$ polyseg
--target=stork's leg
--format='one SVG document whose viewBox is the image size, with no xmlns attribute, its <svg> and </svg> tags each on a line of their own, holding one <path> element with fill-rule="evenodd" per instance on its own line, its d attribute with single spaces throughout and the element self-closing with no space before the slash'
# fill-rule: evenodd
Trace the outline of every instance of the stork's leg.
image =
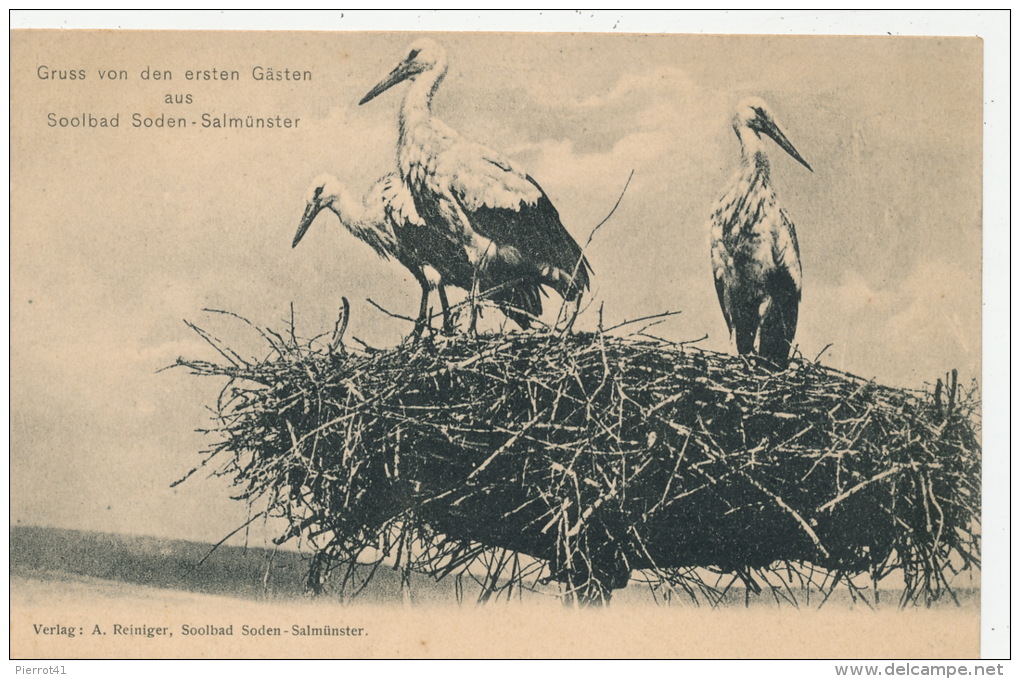
<svg viewBox="0 0 1020 679">
<path fill-rule="evenodd" d="M 788 276 L 776 276 L 769 282 L 772 292 L 760 326 L 759 352 L 762 357 L 767 359 L 780 369 L 788 367 L 791 350 L 797 327 L 800 292 Z"/>
<path fill-rule="evenodd" d="M 554 327 L 554 332 L 558 331 L 561 335 L 566 335 L 572 332 L 575 321 L 580 312 L 581 296 L 581 291 L 575 289 L 568 293 L 570 296 L 566 298 L 561 306 L 556 323 Z"/>
<path fill-rule="evenodd" d="M 735 332 L 735 336 L 738 354 L 743 355 L 747 355 L 755 353 L 754 341 L 758 328 L 758 324 L 756 321 L 736 325 Z"/>
<path fill-rule="evenodd" d="M 738 355 L 747 355 L 756 353 L 754 344 L 761 320 L 759 316 L 760 299 L 745 300 L 742 304 L 734 305 L 731 311 L 733 326 L 733 333 L 736 342 Z"/>
<path fill-rule="evenodd" d="M 485 250 L 474 264 L 474 269 L 471 290 L 469 294 L 470 310 L 470 320 L 468 332 L 473 336 L 477 334 L 477 322 L 481 312 L 480 304 L 481 296 L 481 278 L 483 274 L 489 274 L 490 256 L 492 253 L 493 244 L 490 243 L 486 250 Z M 491 277 L 487 277 L 491 282 Z"/>
<path fill-rule="evenodd" d="M 429 319 L 428 301 L 430 288 L 427 279 L 423 276 L 416 276 L 420 284 L 422 291 L 419 313 L 415 325 L 412 337 L 416 340 L 421 337 L 426 327 L 430 326 Z"/>
<path fill-rule="evenodd" d="M 442 309 L 443 319 L 443 333 L 446 335 L 453 335 L 455 330 L 449 303 L 444 286 L 441 282 L 437 287 L 437 290 Z"/>
<path fill-rule="evenodd" d="M 478 296 L 479 298 L 479 280 L 477 274 L 473 280 L 471 290 L 469 294 L 470 312 L 470 318 L 468 332 L 469 335 L 473 336 L 477 334 L 477 321 L 479 313 Z"/>
</svg>

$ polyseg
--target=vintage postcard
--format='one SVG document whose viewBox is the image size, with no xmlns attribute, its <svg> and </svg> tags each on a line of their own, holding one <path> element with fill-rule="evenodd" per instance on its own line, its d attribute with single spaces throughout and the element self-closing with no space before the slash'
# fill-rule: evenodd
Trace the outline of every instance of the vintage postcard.
<svg viewBox="0 0 1020 679">
<path fill-rule="evenodd" d="M 11 324 L 10 637 L 12 658 L 979 658 L 982 564 L 982 144 L 984 43 L 979 37 L 823 36 L 395 31 L 12 30 L 11 39 L 10 314 Z"/>
</svg>

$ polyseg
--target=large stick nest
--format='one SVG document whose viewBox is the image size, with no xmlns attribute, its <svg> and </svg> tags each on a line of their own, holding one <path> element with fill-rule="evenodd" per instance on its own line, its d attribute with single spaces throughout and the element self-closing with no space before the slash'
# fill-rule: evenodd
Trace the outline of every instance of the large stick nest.
<svg viewBox="0 0 1020 679">
<path fill-rule="evenodd" d="M 582 599 L 598 599 L 636 575 L 664 594 L 684 592 L 695 600 L 719 601 L 719 590 L 705 574 L 730 574 L 756 592 L 763 585 L 795 602 L 797 587 L 831 593 L 841 581 L 856 593 L 855 577 L 866 572 L 875 581 L 899 571 L 902 605 L 952 597 L 952 576 L 978 564 L 980 479 L 977 402 L 953 383 L 933 395 L 889 388 L 803 360 L 778 373 L 743 359 L 641 337 L 583 333 L 561 337 L 549 333 L 464 336 L 383 350 L 348 351 L 337 341 L 299 341 L 292 328 L 286 337 L 260 329 L 272 352 L 262 360 L 245 360 L 203 332 L 225 358 L 219 363 L 179 360 L 196 374 L 229 378 L 215 406 L 217 440 L 200 466 L 217 460 L 217 473 L 231 476 L 239 497 L 288 522 L 278 541 L 302 539 L 315 547 L 309 582 L 318 588 L 330 572 L 343 565 L 342 586 L 354 590 L 355 558 L 369 547 L 402 565 L 437 576 L 469 572 L 484 585 L 482 599 L 501 590 L 554 580 Z"/>
</svg>

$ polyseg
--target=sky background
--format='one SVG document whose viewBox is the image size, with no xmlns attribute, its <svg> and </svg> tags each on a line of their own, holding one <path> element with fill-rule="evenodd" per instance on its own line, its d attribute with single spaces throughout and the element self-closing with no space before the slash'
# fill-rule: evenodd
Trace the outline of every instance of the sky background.
<svg viewBox="0 0 1020 679">
<path fill-rule="evenodd" d="M 225 481 L 198 477 L 171 490 L 210 441 L 198 434 L 222 383 L 162 369 L 180 357 L 215 359 L 215 355 L 182 321 L 193 320 L 248 356 L 266 353 L 255 334 L 237 322 L 203 313 L 205 307 L 229 310 L 264 326 L 282 328 L 293 302 L 299 331 L 311 335 L 331 329 L 341 295 L 351 299 L 353 318 L 348 332 L 377 347 L 395 344 L 409 328 L 370 307 L 367 297 L 398 313 L 414 315 L 419 288 L 399 264 L 383 262 L 327 215 L 321 215 L 297 249 L 290 248 L 310 180 L 331 171 L 358 192 L 395 167 L 396 115 L 405 88 L 399 85 L 362 108 L 356 102 L 403 57 L 413 35 L 386 33 L 60 33 L 11 34 L 11 522 L 216 541 L 245 520 L 244 507 L 229 499 Z M 578 327 L 592 328 L 602 304 L 606 325 L 674 309 L 683 313 L 655 329 L 661 336 L 724 351 L 731 348 L 708 266 L 707 218 L 739 162 L 739 147 L 729 123 L 733 108 L 747 94 L 763 97 L 813 173 L 770 144 L 774 184 L 800 235 L 805 289 L 796 343 L 811 358 L 831 344 L 822 362 L 890 385 L 917 388 L 955 367 L 967 382 L 981 373 L 981 43 L 978 39 L 435 34 L 448 51 L 450 70 L 435 99 L 434 112 L 462 134 L 504 152 L 539 181 L 580 243 L 613 206 L 631 170 L 635 175 L 618 209 L 587 250 L 595 273 L 591 305 Z M 199 117 L 203 112 L 301 117 L 296 131 L 133 130 L 131 112 Z M 45 126 L 50 110 L 59 115 L 121 115 L 119 130 L 60 130 Z M 312 82 L 254 83 L 247 75 L 257 65 L 313 71 Z M 186 83 L 183 71 L 213 67 L 242 71 L 239 83 Z M 41 82 L 36 67 L 87 69 L 86 82 Z M 146 66 L 174 71 L 172 83 L 142 82 L 136 75 Z M 192 93 L 196 103 L 178 108 L 161 103 L 166 93 Z M 100 68 L 127 68 L 127 82 L 99 82 Z"/>
</svg>

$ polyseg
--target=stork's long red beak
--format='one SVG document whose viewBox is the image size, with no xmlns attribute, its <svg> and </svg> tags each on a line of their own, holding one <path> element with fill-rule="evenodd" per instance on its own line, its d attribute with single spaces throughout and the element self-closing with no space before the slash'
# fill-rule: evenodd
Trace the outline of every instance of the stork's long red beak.
<svg viewBox="0 0 1020 679">
<path fill-rule="evenodd" d="M 809 170 L 813 172 L 811 166 L 806 162 L 778 126 L 771 120 L 767 120 L 763 126 L 763 131 L 769 136 L 785 151 Z"/>
<path fill-rule="evenodd" d="M 362 105 L 370 101 L 380 94 L 398 83 L 415 74 L 415 71 L 412 69 L 411 62 L 403 61 L 395 68 L 367 94 L 360 100 L 359 105 Z"/>
<path fill-rule="evenodd" d="M 292 243 L 292 248 L 297 246 L 312 223 L 320 210 L 318 205 L 314 203 L 309 203 L 304 212 L 296 234 Z"/>
</svg>

